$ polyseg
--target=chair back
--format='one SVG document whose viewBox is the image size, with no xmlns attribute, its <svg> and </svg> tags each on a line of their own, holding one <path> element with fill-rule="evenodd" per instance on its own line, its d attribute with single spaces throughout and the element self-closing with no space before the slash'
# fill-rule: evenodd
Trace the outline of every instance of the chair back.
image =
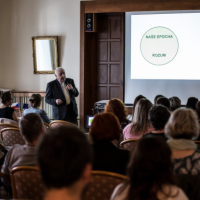
<svg viewBox="0 0 200 200">
<path fill-rule="evenodd" d="M 110 200 L 111 194 L 112 196 L 113 191 L 118 184 L 128 181 L 128 177 L 116 173 L 101 171 L 92 171 L 92 177 L 91 182 L 89 186 L 83 199 L 86 200 Z"/>
<path fill-rule="evenodd" d="M 20 130 L 17 128 L 5 128 L 1 130 L 1 136 L 2 142 L 4 146 L 14 146 L 12 145 L 17 144 L 24 145 L 25 143 L 25 142 L 21 134 L 20 135 Z"/>
<path fill-rule="evenodd" d="M 55 128 L 63 126 L 73 127 L 77 127 L 77 126 L 69 122 L 61 120 L 55 120 L 53 121 L 49 124 L 50 129 L 51 128 Z"/>
<path fill-rule="evenodd" d="M 194 141 L 197 146 L 197 149 L 200 150 L 200 141 Z"/>
<path fill-rule="evenodd" d="M 133 149 L 139 139 L 127 139 L 129 140 L 125 140 L 120 143 L 120 146 L 122 149 L 131 150 Z"/>
<path fill-rule="evenodd" d="M 45 122 L 43 122 L 45 129 L 49 128 L 49 124 Z"/>
<path fill-rule="evenodd" d="M 10 172 L 11 182 L 13 194 L 13 199 L 31 199 L 42 200 L 44 196 L 45 190 L 44 186 L 42 182 L 41 176 L 37 167 L 27 166 L 20 166 L 18 167 L 14 167 Z"/>
<path fill-rule="evenodd" d="M 12 120 L 9 120 L 14 122 L 17 124 L 12 123 L 14 124 L 8 123 L 8 122 L 7 120 L 6 123 L 1 122 L 0 125 L 0 131 L 5 128 L 19 128 L 18 123 Z M 6 121 L 5 120 L 2 120 L 2 121 Z M 2 119 L 2 118 L 1 117 L 1 119 Z M 1 120 L 0 120 L 0 121 L 1 121 Z"/>
</svg>

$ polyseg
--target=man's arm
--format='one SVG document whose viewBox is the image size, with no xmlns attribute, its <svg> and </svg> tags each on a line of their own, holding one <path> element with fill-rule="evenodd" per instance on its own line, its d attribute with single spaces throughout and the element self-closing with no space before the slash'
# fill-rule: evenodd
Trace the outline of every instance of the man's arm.
<svg viewBox="0 0 200 200">
<path fill-rule="evenodd" d="M 46 89 L 46 91 L 45 102 L 53 106 L 54 106 L 58 105 L 56 103 L 56 99 L 53 98 L 53 95 L 50 84 L 48 82 Z"/>
<path fill-rule="evenodd" d="M 73 90 L 71 90 L 76 98 L 79 94 L 79 93 L 76 87 L 73 79 L 72 80 L 71 84 L 73 88 Z"/>
</svg>

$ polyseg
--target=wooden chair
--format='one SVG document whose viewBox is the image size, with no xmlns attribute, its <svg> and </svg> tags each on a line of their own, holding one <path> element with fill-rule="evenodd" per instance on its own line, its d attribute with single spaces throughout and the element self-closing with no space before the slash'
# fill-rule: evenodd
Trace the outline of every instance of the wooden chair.
<svg viewBox="0 0 200 200">
<path fill-rule="evenodd" d="M 125 140 L 120 143 L 120 147 L 123 149 L 130 150 L 134 149 L 133 148 L 136 144 L 136 142 L 140 139 L 127 139 L 129 140 Z"/>
<path fill-rule="evenodd" d="M 194 141 L 197 146 L 197 149 L 200 150 L 200 141 Z"/>
<path fill-rule="evenodd" d="M 77 126 L 69 122 L 61 120 L 55 120 L 53 121 L 49 124 L 50 129 L 51 128 L 56 128 L 62 126 L 68 126 L 69 127 L 70 126 L 77 127 Z"/>
<path fill-rule="evenodd" d="M 0 123 L 0 131 L 5 128 L 20 128 L 17 126 L 12 124 L 6 123 Z M 16 123 L 17 123 L 17 122 L 16 121 Z"/>
<path fill-rule="evenodd" d="M 44 196 L 45 190 L 39 171 L 37 167 L 25 166 L 17 166 L 19 167 L 14 167 L 10 172 L 11 182 L 13 194 L 13 199 L 31 199 L 42 200 Z"/>
<path fill-rule="evenodd" d="M 91 182 L 89 186 L 83 199 L 86 200 L 110 200 L 111 194 L 112 196 L 113 191 L 118 184 L 123 183 L 129 180 L 128 177 L 116 173 L 101 171 L 92 171 L 92 175 Z"/>
<path fill-rule="evenodd" d="M 45 129 L 48 129 L 49 128 L 49 124 L 45 122 L 43 122 Z"/>
<path fill-rule="evenodd" d="M 24 145 L 25 143 L 25 142 L 21 134 L 20 135 L 20 130 L 17 128 L 5 128 L 1 130 L 1 136 L 2 142 L 5 147 L 9 146 L 13 146 L 15 144 L 19 144 Z"/>
</svg>

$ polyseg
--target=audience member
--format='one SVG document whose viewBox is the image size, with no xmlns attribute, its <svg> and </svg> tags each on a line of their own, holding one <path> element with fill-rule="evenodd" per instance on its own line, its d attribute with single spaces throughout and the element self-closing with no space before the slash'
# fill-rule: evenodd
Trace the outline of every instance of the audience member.
<svg viewBox="0 0 200 200">
<path fill-rule="evenodd" d="M 178 187 L 177 187 L 173 177 L 173 166 L 171 162 L 171 152 L 167 144 L 162 140 L 155 138 L 144 138 L 138 141 L 134 150 L 131 155 L 131 158 L 129 163 L 127 172 L 130 179 L 127 183 L 118 185 L 115 189 L 111 197 L 111 200 L 147 200 L 188 200 L 184 192 Z"/>
<path fill-rule="evenodd" d="M 8 152 L 5 158 L 5 160 L 1 170 L 2 173 L 8 176 L 10 175 L 10 171 L 13 167 L 20 166 L 32 166 L 36 165 L 36 146 L 40 137 L 44 133 L 44 129 L 42 121 L 39 115 L 35 114 L 31 113 L 33 114 L 28 114 L 21 119 L 20 122 L 19 126 L 20 128 L 20 132 L 26 143 L 27 144 L 23 145 L 15 144 Z M 2 181 L 6 184 L 4 180 Z"/>
<path fill-rule="evenodd" d="M 126 166 L 129 160 L 129 151 L 117 148 L 112 142 L 119 139 L 121 134 L 120 131 L 120 125 L 119 121 L 115 115 L 111 113 L 103 113 L 101 114 L 95 115 L 89 131 L 89 135 L 90 135 L 93 142 L 92 146 L 94 151 L 94 156 L 93 169 L 96 170 L 115 172 L 115 173 L 124 174 L 126 173 Z"/>
<path fill-rule="evenodd" d="M 196 106 L 196 104 L 198 101 L 198 99 L 194 97 L 189 97 L 191 98 L 188 98 L 186 106 L 186 108 L 190 108 L 194 110 L 195 110 Z"/>
<path fill-rule="evenodd" d="M 163 97 L 165 96 L 162 95 L 156 95 L 154 99 L 154 105 L 156 105 L 157 101 L 158 98 Z"/>
<path fill-rule="evenodd" d="M 169 112 L 171 110 L 170 106 L 170 102 L 168 98 L 164 97 L 161 97 L 157 99 L 156 105 L 162 105 L 168 108 Z"/>
<path fill-rule="evenodd" d="M 24 116 L 29 113 L 35 113 L 39 114 L 43 121 L 49 124 L 51 121 L 44 110 L 39 108 L 42 100 L 42 98 L 40 94 L 32 94 L 32 95 L 29 100 L 30 102 L 30 106 L 32 106 L 28 109 L 27 109 L 23 112 L 23 116 Z"/>
<path fill-rule="evenodd" d="M 156 105 L 151 108 L 149 112 L 149 120 L 153 128 L 153 130 L 149 133 L 144 135 L 143 137 L 157 137 L 165 140 L 165 141 L 169 139 L 165 136 L 164 129 L 164 128 L 170 117 L 170 113 L 168 109 L 164 106 L 160 105 Z"/>
<path fill-rule="evenodd" d="M 44 200 L 66 199 L 71 200 L 81 200 L 84 192 L 86 188 L 90 181 L 92 164 L 91 166 L 92 155 L 91 148 L 85 135 L 81 130 L 75 127 L 58 127 L 60 128 L 50 129 L 47 134 L 45 134 L 41 142 L 40 142 L 37 154 L 38 162 L 44 184 L 47 190 L 45 195 Z"/>
<path fill-rule="evenodd" d="M 2 104 L 0 106 L 0 118 L 5 118 L 13 120 L 18 122 L 18 120 L 15 112 L 13 108 L 9 107 L 12 105 L 12 99 L 13 101 L 10 91 L 5 91 L 7 92 L 2 92 L 1 95 L 1 102 Z"/>
<path fill-rule="evenodd" d="M 105 108 L 105 112 L 110 112 L 116 115 L 119 120 L 119 121 L 121 125 L 121 129 L 123 130 L 126 125 L 129 124 L 129 120 L 128 122 L 127 117 L 124 103 L 119 99 L 115 98 L 113 99 L 111 99 L 107 104 Z"/>
<path fill-rule="evenodd" d="M 194 111 L 190 109 L 181 108 L 173 112 L 166 126 L 165 127 L 165 132 L 167 136 L 172 139 L 167 141 L 172 151 L 172 157 L 174 160 L 174 170 L 175 174 L 179 174 L 180 175 L 184 174 L 195 175 L 200 175 L 200 152 L 197 148 L 196 144 L 192 141 L 192 139 L 197 138 L 199 134 L 199 126 L 197 118 Z"/>
<path fill-rule="evenodd" d="M 145 99 L 140 99 L 136 105 L 135 110 L 134 116 L 132 120 L 132 123 L 126 126 L 123 131 L 124 136 L 124 140 L 131 139 L 136 139 L 140 138 L 145 134 L 151 132 L 152 128 L 148 119 L 148 113 L 151 107 L 152 107 L 152 103 L 149 100 Z"/>
<path fill-rule="evenodd" d="M 181 107 L 181 100 L 177 97 L 174 96 L 174 97 L 169 98 L 170 103 L 171 111 L 175 111 L 177 109 Z"/>
<path fill-rule="evenodd" d="M 200 122 L 200 102 L 199 100 L 196 104 L 196 109 L 195 110 L 197 114 L 199 124 Z"/>
<path fill-rule="evenodd" d="M 138 95 L 135 99 L 133 104 L 132 113 L 132 119 L 133 119 L 136 105 L 139 100 L 143 98 L 147 98 L 142 95 Z"/>
</svg>

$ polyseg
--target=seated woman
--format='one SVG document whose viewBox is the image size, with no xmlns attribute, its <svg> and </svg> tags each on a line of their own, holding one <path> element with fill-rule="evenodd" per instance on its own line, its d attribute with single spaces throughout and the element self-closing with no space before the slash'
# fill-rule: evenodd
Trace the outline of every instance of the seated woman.
<svg viewBox="0 0 200 200">
<path fill-rule="evenodd" d="M 129 151 L 117 148 L 112 142 L 112 141 L 117 140 L 119 139 L 121 134 L 120 131 L 120 125 L 119 121 L 115 115 L 111 113 L 104 113 L 100 114 L 96 114 L 94 118 L 91 125 L 89 132 L 89 134 L 93 142 L 92 147 L 94 152 L 93 169 L 93 170 L 108 171 L 117 173 L 121 174 L 125 174 L 126 172 L 126 167 L 129 160 Z"/>
<path fill-rule="evenodd" d="M 136 106 L 135 111 L 133 118 L 132 123 L 126 126 L 123 131 L 124 136 L 124 140 L 131 139 L 138 139 L 142 137 L 143 135 L 152 131 L 152 128 L 148 119 L 148 115 L 149 111 L 152 106 L 152 103 L 147 99 L 143 99 L 139 100 Z"/>
<path fill-rule="evenodd" d="M 136 105 L 139 100 L 143 98 L 147 98 L 142 95 L 138 95 L 135 99 L 133 104 L 132 113 L 132 120 L 134 115 Z"/>
<path fill-rule="evenodd" d="M 147 200 L 189 200 L 184 193 L 180 188 L 176 186 L 173 176 L 173 169 L 171 161 L 171 152 L 168 146 L 164 141 L 157 138 L 150 137 L 152 138 L 144 138 L 138 141 L 134 150 L 131 155 L 130 161 L 128 165 L 128 175 L 130 179 L 127 183 L 118 185 L 115 189 L 111 197 L 111 200 Z"/>
<path fill-rule="evenodd" d="M 174 96 L 170 98 L 169 97 L 171 111 L 175 111 L 177 109 L 181 107 L 181 101 L 178 97 Z"/>
<path fill-rule="evenodd" d="M 197 145 L 191 140 L 197 138 L 199 134 L 199 126 L 197 118 L 194 111 L 190 109 L 181 108 L 172 113 L 172 114 L 168 122 L 165 127 L 165 134 L 171 139 L 167 141 L 167 142 L 170 147 L 172 151 L 172 157 L 174 161 L 174 170 L 175 174 L 182 175 L 182 174 L 195 175 L 200 175 L 200 151 L 198 150 L 197 149 Z"/>
<path fill-rule="evenodd" d="M 198 99 L 194 97 L 189 97 L 191 98 L 188 98 L 186 106 L 186 108 L 190 108 L 194 110 L 195 112 L 196 104 L 198 101 Z"/>
<path fill-rule="evenodd" d="M 40 94 L 32 94 L 31 98 L 29 99 L 30 103 L 30 107 L 31 106 L 28 110 L 27 108 L 23 113 L 23 117 L 24 116 L 29 113 L 35 113 L 39 114 L 43 121 L 44 122 L 49 124 L 51 121 L 44 110 L 39 108 L 40 104 L 41 104 L 42 98 Z"/>
<path fill-rule="evenodd" d="M 121 125 L 121 129 L 123 130 L 126 125 L 130 123 L 127 119 L 127 117 L 124 103 L 119 99 L 115 98 L 113 99 L 111 99 L 107 104 L 105 108 L 105 112 L 110 112 L 114 114 L 118 119 Z"/>
<path fill-rule="evenodd" d="M 13 101 L 10 91 L 5 91 L 7 92 L 2 92 L 1 95 L 1 102 L 2 104 L 0 106 L 0 118 L 5 118 L 13 120 L 17 122 L 18 122 L 18 120 L 14 109 L 10 107 L 12 104 L 12 99 Z"/>
</svg>

